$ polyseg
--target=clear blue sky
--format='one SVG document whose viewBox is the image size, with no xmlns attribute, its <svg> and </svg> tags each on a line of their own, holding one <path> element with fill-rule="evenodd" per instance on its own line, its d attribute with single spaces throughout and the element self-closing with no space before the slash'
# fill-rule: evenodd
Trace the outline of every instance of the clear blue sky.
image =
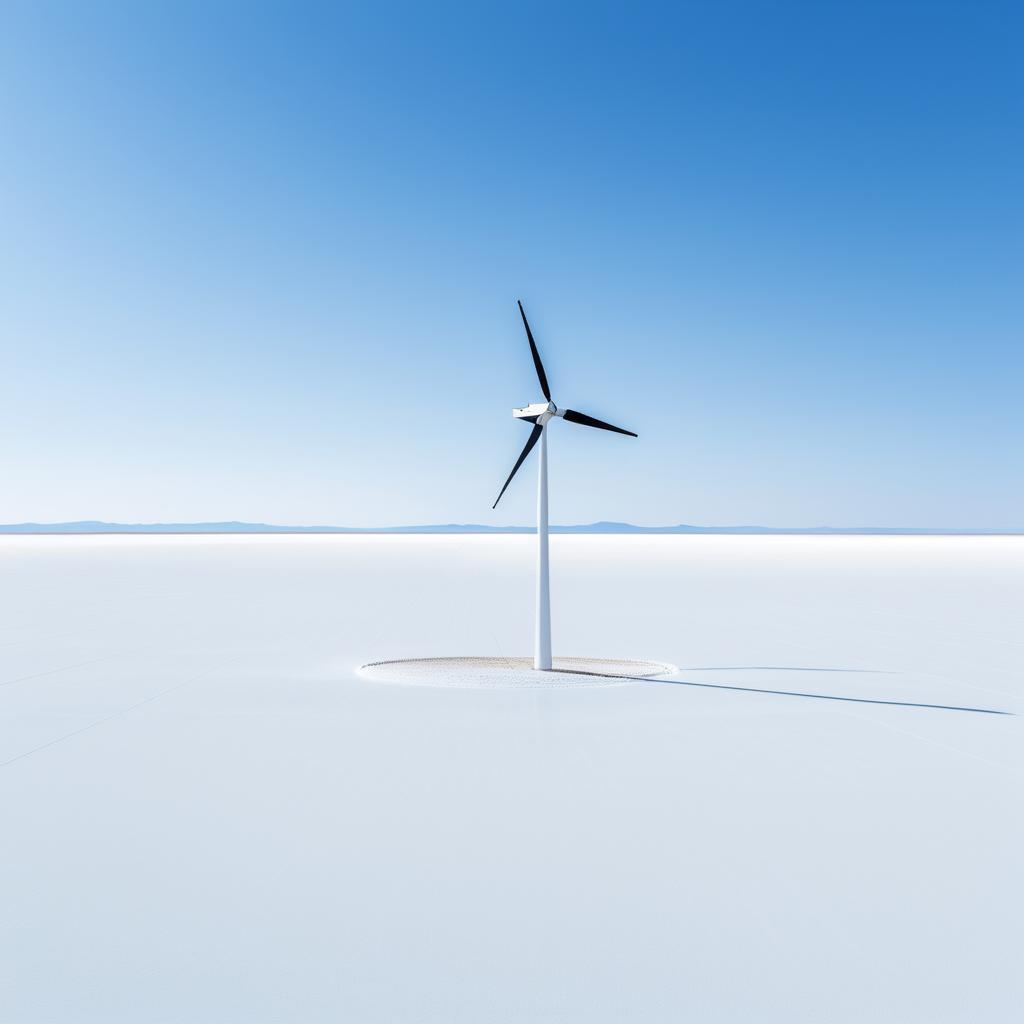
<svg viewBox="0 0 1024 1024">
<path fill-rule="evenodd" d="M 532 462 L 493 513 L 489 509 L 527 434 L 509 410 L 540 398 L 514 300 L 523 298 L 558 402 L 637 430 L 639 441 L 556 422 L 551 434 L 552 520 L 563 523 L 615 519 L 644 522 L 1024 527 L 1024 359 L 1022 355 L 1024 8 L 1018 3 L 346 4 L 7 3 L 0 5 L 0 459 L 0 522 L 94 518 L 123 521 L 249 520 L 360 525 L 436 522 L 530 523 L 534 509 Z"/>
</svg>

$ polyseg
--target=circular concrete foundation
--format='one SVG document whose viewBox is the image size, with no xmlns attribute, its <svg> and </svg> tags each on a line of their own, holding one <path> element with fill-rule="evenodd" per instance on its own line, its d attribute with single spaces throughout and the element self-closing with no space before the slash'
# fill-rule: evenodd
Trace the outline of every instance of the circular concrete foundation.
<svg viewBox="0 0 1024 1024">
<path fill-rule="evenodd" d="M 552 671 L 534 671 L 532 657 L 472 657 L 468 656 L 407 659 L 372 662 L 361 666 L 358 671 L 361 677 L 378 682 L 438 687 L 467 688 L 588 688 L 627 685 L 633 682 L 667 676 L 677 671 L 675 666 L 659 661 L 570 657 L 555 657 Z"/>
</svg>

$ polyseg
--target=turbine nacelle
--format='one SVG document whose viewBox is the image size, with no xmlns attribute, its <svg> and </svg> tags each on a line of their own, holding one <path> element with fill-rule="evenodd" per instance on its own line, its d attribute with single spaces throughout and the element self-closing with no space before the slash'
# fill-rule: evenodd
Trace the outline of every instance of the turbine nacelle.
<svg viewBox="0 0 1024 1024">
<path fill-rule="evenodd" d="M 541 425 L 554 416 L 561 416 L 562 412 L 558 410 L 554 403 L 549 401 L 544 403 L 535 403 L 522 408 L 513 409 L 512 413 L 513 417 L 529 421 Z"/>
</svg>

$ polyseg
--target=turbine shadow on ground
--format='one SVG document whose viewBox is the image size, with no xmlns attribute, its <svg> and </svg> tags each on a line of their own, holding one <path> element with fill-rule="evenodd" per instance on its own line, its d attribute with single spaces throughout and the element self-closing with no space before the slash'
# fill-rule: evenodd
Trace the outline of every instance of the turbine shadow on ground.
<svg viewBox="0 0 1024 1024">
<path fill-rule="evenodd" d="M 627 680 L 633 682 L 643 682 L 750 693 L 885 706 L 890 706 L 984 714 L 1013 716 L 1013 712 L 987 708 L 865 698 L 798 691 L 739 686 L 729 684 L 697 682 L 684 679 L 617 676 L 613 674 L 565 669 L 554 669 L 550 671 L 571 675 L 586 675 Z M 796 669 L 802 671 L 854 672 L 861 670 L 845 669 Z M 735 667 L 728 671 L 753 670 L 764 670 L 764 667 L 751 666 L 746 669 Z M 691 669 L 687 671 L 709 671 L 712 669 Z"/>
<path fill-rule="evenodd" d="M 679 671 L 694 672 L 719 671 L 776 671 L 799 672 L 817 672 L 867 674 L 897 674 L 889 670 L 876 670 L 847 668 L 779 666 L 713 666 L 711 667 L 690 667 L 680 668 Z"/>
</svg>

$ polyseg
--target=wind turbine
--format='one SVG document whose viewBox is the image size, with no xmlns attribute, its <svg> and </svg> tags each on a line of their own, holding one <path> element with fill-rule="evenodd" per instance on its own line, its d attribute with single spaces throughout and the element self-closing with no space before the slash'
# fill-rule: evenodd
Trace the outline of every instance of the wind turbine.
<svg viewBox="0 0 1024 1024">
<path fill-rule="evenodd" d="M 547 401 L 512 410 L 514 417 L 533 424 L 530 436 L 492 507 L 495 508 L 521 465 L 539 440 L 540 448 L 538 475 L 537 527 L 538 547 L 536 614 L 534 670 L 549 671 L 552 667 L 550 617 L 548 537 L 547 444 L 547 424 L 556 417 L 578 424 L 636 437 L 635 433 L 573 410 L 558 408 L 551 399 L 551 393 L 541 359 L 522 305 L 517 302 L 530 347 L 541 389 Z"/>
</svg>

